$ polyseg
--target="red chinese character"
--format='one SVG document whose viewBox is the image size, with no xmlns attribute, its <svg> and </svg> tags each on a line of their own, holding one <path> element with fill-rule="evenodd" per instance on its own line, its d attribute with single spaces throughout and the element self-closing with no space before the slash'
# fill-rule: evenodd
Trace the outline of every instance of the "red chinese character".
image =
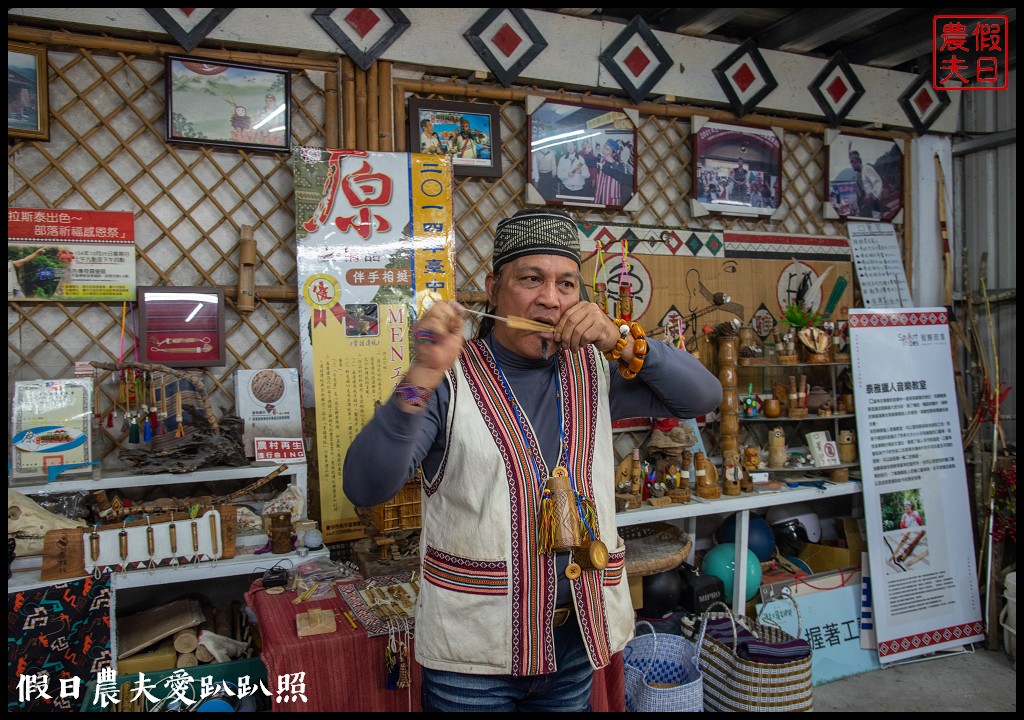
<svg viewBox="0 0 1024 720">
<path fill-rule="evenodd" d="M 939 51 L 945 51 L 966 50 L 966 45 L 967 29 L 965 24 L 958 22 L 948 22 L 943 27 L 942 33 L 943 43 Z"/>
<path fill-rule="evenodd" d="M 968 68 L 967 63 L 954 55 L 947 59 L 943 60 L 940 67 L 945 71 L 949 71 L 949 74 L 942 80 L 940 84 L 945 85 L 955 76 L 961 82 L 965 84 L 968 82 L 959 72 Z"/>
<path fill-rule="evenodd" d="M 993 57 L 981 57 L 976 62 L 976 81 L 980 84 L 991 84 L 1000 83 L 998 59 Z"/>
<path fill-rule="evenodd" d="M 1002 52 L 1001 43 L 1001 33 L 1002 27 L 998 24 L 982 23 L 978 22 L 972 33 L 975 37 L 975 45 L 977 50 L 981 51 L 990 50 L 988 51 Z"/>
</svg>

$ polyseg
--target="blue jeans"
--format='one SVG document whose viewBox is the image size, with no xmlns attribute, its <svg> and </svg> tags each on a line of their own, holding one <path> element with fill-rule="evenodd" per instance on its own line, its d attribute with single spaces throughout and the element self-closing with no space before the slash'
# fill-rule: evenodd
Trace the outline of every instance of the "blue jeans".
<svg viewBox="0 0 1024 720">
<path fill-rule="evenodd" d="M 422 707 L 424 712 L 547 712 L 552 711 L 589 712 L 593 671 L 579 631 L 577 617 L 571 617 L 563 626 L 554 629 L 557 671 L 553 673 L 528 677 L 516 677 L 509 675 L 486 675 L 466 674 L 422 668 Z"/>
</svg>

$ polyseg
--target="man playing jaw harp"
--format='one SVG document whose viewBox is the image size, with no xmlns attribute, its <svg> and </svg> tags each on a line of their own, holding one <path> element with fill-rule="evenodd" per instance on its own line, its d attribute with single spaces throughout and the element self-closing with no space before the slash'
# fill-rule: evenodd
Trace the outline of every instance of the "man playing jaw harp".
<svg viewBox="0 0 1024 720">
<path fill-rule="evenodd" d="M 421 543 L 421 585 L 416 611 L 416 659 L 422 665 L 424 711 L 589 711 L 593 669 L 605 666 L 633 635 L 634 619 L 624 568 L 624 545 L 615 526 L 615 462 L 610 422 L 625 417 L 694 418 L 719 406 L 722 394 L 719 380 L 687 352 L 646 339 L 640 324 L 612 320 L 594 303 L 583 300 L 578 228 L 572 218 L 559 210 L 523 210 L 497 224 L 492 271 L 485 282 L 490 312 L 501 317 L 515 316 L 554 326 L 545 332 L 485 319 L 475 340 L 462 336 L 464 309 L 456 303 L 438 302 L 420 317 L 414 329 L 416 353 L 407 375 L 350 445 L 344 467 L 344 492 L 357 506 L 371 506 L 392 499 L 421 464 L 424 472 Z"/>
</svg>

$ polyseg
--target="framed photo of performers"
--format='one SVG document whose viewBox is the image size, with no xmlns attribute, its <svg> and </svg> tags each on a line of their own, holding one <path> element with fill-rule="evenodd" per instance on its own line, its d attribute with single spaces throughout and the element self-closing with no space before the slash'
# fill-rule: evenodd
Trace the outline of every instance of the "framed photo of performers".
<svg viewBox="0 0 1024 720">
<path fill-rule="evenodd" d="M 782 131 L 774 128 L 758 128 L 710 121 L 704 117 L 695 117 L 693 124 L 693 201 L 690 206 L 694 215 L 705 215 L 712 212 L 743 215 L 771 216 L 780 208 L 782 189 Z"/>
<path fill-rule="evenodd" d="M 449 156 L 456 175 L 499 178 L 502 174 L 500 120 L 498 105 L 482 103 L 470 103 L 433 100 L 411 97 L 408 102 L 409 136 L 409 152 Z"/>
<path fill-rule="evenodd" d="M 619 111 L 579 104 L 529 97 L 527 101 L 529 141 L 527 202 L 535 204 L 588 206 L 601 208 L 631 210 L 630 203 L 636 198 L 636 151 L 637 147 L 636 112 L 631 110 Z"/>
<path fill-rule="evenodd" d="M 827 158 L 826 174 L 827 182 L 827 200 L 824 207 L 825 218 L 876 221 L 898 223 L 902 221 L 904 186 L 903 175 L 904 154 L 902 140 L 854 135 L 831 130 L 826 132 Z"/>
<path fill-rule="evenodd" d="M 224 315 L 225 302 L 223 289 L 210 287 L 149 287 L 138 287 L 138 304 L 140 312 L 140 327 L 138 340 L 141 361 L 172 367 L 224 366 L 226 357 L 224 337 L 225 320 Z"/>
</svg>

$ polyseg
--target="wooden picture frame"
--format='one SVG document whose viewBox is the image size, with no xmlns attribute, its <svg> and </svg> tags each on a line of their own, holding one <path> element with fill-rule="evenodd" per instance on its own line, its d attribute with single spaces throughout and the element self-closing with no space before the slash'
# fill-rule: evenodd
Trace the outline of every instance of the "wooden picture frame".
<svg viewBox="0 0 1024 720">
<path fill-rule="evenodd" d="M 167 55 L 166 60 L 166 141 L 172 142 L 286 152 L 291 150 L 291 93 L 290 72 L 286 69 L 219 61 L 215 62 L 185 56 Z"/>
<path fill-rule="evenodd" d="M 446 101 L 409 97 L 408 104 L 409 151 L 415 153 L 446 155 L 451 158 L 455 175 L 498 178 L 502 176 L 501 142 L 501 123 L 498 105 Z M 431 124 L 428 136 L 427 123 Z"/>
<path fill-rule="evenodd" d="M 780 211 L 782 191 L 782 130 L 777 128 L 763 128 L 710 121 L 707 117 L 697 116 L 693 118 L 693 195 L 690 212 L 696 216 L 712 213 L 758 216 L 773 216 Z"/>
<path fill-rule="evenodd" d="M 826 130 L 826 199 L 823 209 L 824 217 L 831 219 L 901 223 L 903 215 L 904 175 L 904 144 L 902 140 L 874 137 Z M 855 163 L 858 157 L 861 177 L 860 181 Z M 873 191 L 874 186 L 880 186 L 879 190 Z"/>
<path fill-rule="evenodd" d="M 632 109 L 617 110 L 577 103 L 557 101 L 532 96 L 527 98 L 529 151 L 527 173 L 529 180 L 526 199 L 528 203 L 561 206 L 581 206 L 631 211 L 638 202 L 636 172 L 637 148 L 637 113 Z"/>
<path fill-rule="evenodd" d="M 8 137 L 44 141 L 49 141 L 48 72 L 47 49 L 43 47 L 8 41 Z"/>
<path fill-rule="evenodd" d="M 138 288 L 139 328 L 137 339 L 141 361 L 173 367 L 201 367 L 225 365 L 225 303 L 223 287 L 189 287 L 145 286 Z"/>
</svg>

